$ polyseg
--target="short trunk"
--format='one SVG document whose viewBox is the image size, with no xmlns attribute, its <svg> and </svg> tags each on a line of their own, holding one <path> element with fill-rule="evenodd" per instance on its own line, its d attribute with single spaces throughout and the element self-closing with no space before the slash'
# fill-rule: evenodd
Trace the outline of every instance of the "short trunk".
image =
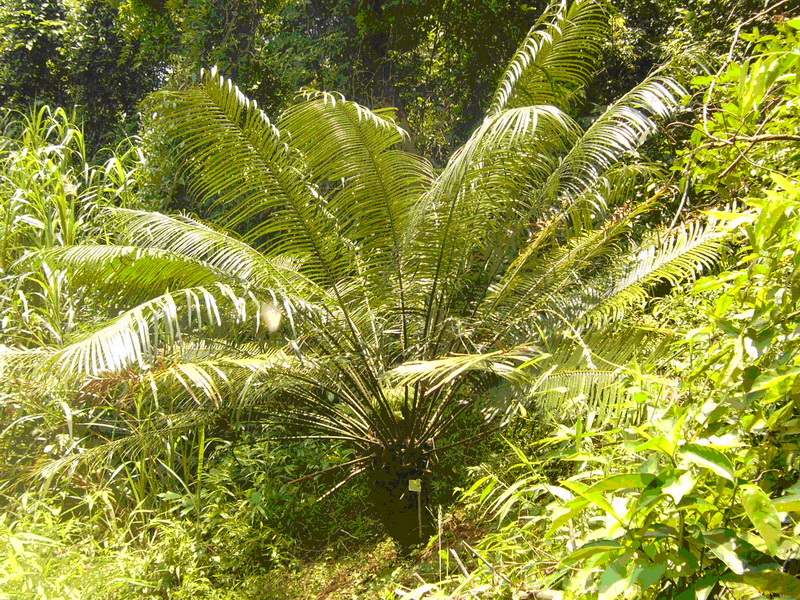
<svg viewBox="0 0 800 600">
<path fill-rule="evenodd" d="M 416 545 L 426 542 L 435 531 L 435 523 L 430 512 L 427 508 L 430 492 L 429 479 L 421 469 L 412 469 L 407 467 L 393 468 L 389 464 L 383 468 L 369 472 L 370 488 L 369 499 L 377 516 L 384 526 L 387 532 L 398 544 L 403 552 L 407 552 Z M 411 480 L 420 480 L 421 492 L 416 492 L 409 489 Z"/>
</svg>

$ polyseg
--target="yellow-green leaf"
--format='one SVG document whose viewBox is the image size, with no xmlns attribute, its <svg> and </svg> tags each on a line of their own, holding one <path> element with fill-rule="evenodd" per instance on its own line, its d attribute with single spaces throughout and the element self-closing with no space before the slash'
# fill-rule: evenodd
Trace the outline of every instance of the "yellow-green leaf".
<svg viewBox="0 0 800 600">
<path fill-rule="evenodd" d="M 563 564 L 570 565 L 578 562 L 593 555 L 603 552 L 614 552 L 623 550 L 624 546 L 618 542 L 611 540 L 596 540 L 598 541 L 588 542 L 563 559 Z"/>
<path fill-rule="evenodd" d="M 680 456 L 689 462 L 708 469 L 732 482 L 734 481 L 734 470 L 731 461 L 721 452 L 707 446 L 703 446 L 696 444 L 687 444 L 680 449 Z"/>
<path fill-rule="evenodd" d="M 781 526 L 778 512 L 767 494 L 756 485 L 741 485 L 741 495 L 742 503 L 748 516 L 766 543 L 771 555 L 776 553 L 781 534 Z"/>
<path fill-rule="evenodd" d="M 780 512 L 800 512 L 800 494 L 792 494 L 780 498 L 774 499 L 773 503 L 776 509 Z"/>
<path fill-rule="evenodd" d="M 738 576 L 729 576 L 725 579 L 735 581 L 747 584 L 755 588 L 765 594 L 778 594 L 795 598 L 800 598 L 800 580 L 788 573 L 772 570 L 766 571 L 749 571 Z"/>
<path fill-rule="evenodd" d="M 622 473 L 609 476 L 590 487 L 587 491 L 596 492 L 603 492 L 615 490 L 645 488 L 655 479 L 654 475 L 647 473 Z"/>
<path fill-rule="evenodd" d="M 667 486 L 663 487 L 662 491 L 671 497 L 677 506 L 685 496 L 695 487 L 695 480 L 691 472 L 692 471 L 686 471 L 674 482 Z"/>
</svg>

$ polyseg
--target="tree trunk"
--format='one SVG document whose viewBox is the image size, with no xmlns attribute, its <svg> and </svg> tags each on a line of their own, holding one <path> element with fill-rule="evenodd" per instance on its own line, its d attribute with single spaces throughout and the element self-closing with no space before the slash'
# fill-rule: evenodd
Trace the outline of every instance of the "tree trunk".
<svg viewBox="0 0 800 600">
<path fill-rule="evenodd" d="M 369 499 L 377 517 L 384 526 L 386 531 L 398 544 L 402 552 L 407 553 L 415 546 L 425 542 L 435 533 L 435 522 L 427 508 L 430 494 L 430 480 L 422 468 L 412 468 L 400 465 L 393 461 L 390 461 L 381 468 L 372 470 L 369 474 L 370 490 Z M 421 492 L 416 492 L 409 489 L 411 480 L 420 480 Z"/>
</svg>

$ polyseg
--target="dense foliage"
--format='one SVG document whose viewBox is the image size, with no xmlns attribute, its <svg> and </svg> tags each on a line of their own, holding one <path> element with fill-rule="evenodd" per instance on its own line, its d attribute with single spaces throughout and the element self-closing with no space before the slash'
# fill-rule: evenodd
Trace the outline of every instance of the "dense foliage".
<svg viewBox="0 0 800 600">
<path fill-rule="evenodd" d="M 605 6 L 591 0 L 537 4 L 394 2 L 18 2 L 0 8 L 0 96 L 9 107 L 0 140 L 0 503 L 0 598 L 295 598 L 707 598 L 800 597 L 800 523 L 797 332 L 800 141 L 799 23 L 787 4 L 658 1 Z M 145 138 L 118 143 L 120 131 L 133 131 L 137 102 L 166 82 L 146 103 Z M 169 216 L 151 207 L 179 206 L 196 214 Z M 308 84 L 353 96 L 306 89 L 292 101 L 297 85 Z M 652 65 L 670 57 L 672 65 L 647 77 Z M 242 89 L 215 70 L 196 71 L 212 61 Z M 407 554 L 400 559 L 384 532 Z M 41 105 L 78 105 L 74 112 Z M 467 491 L 452 505 L 456 486 Z"/>
<path fill-rule="evenodd" d="M 222 0 L 161 1 L 145 0 L 94 0 L 90 2 L 10 0 L 0 8 L 0 103 L 22 109 L 34 102 L 62 106 L 78 104 L 92 152 L 116 144 L 120 137 L 138 130 L 136 106 L 149 93 L 167 83 L 177 87 L 195 79 L 200 69 L 215 66 L 272 115 L 282 111 L 302 86 L 344 93 L 350 99 L 370 107 L 398 106 L 415 147 L 439 166 L 468 136 L 483 116 L 506 60 L 548 4 L 542 0 L 498 2 L 487 0 L 416 1 L 292 0 L 251 0 L 232 3 Z M 693 70 L 697 61 L 707 65 L 727 43 L 727 29 L 762 7 L 760 0 L 652 0 L 632 2 L 617 0 L 610 4 L 612 29 L 603 42 L 602 71 L 588 91 L 587 113 L 605 105 L 644 79 L 655 66 L 672 59 Z"/>
</svg>

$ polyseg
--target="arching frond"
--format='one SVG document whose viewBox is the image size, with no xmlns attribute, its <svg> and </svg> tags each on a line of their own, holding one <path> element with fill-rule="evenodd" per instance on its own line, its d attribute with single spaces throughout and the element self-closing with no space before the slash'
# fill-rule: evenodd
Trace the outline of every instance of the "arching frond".
<svg viewBox="0 0 800 600">
<path fill-rule="evenodd" d="M 673 285 L 692 278 L 712 267 L 718 261 L 721 249 L 730 232 L 717 228 L 713 222 L 707 223 L 693 222 L 670 233 L 648 245 L 636 248 L 630 253 L 616 260 L 616 267 L 586 282 L 584 289 L 588 295 L 594 295 L 597 299 L 591 309 L 581 314 L 577 323 L 596 325 L 617 320 L 633 306 L 642 305 L 648 298 L 648 288 L 660 281 L 666 281 Z"/>
<path fill-rule="evenodd" d="M 213 406 L 217 408 L 224 404 L 227 410 L 234 411 L 256 407 L 268 409 L 271 403 L 275 408 L 275 396 L 267 392 L 275 388 L 274 381 L 276 375 L 286 373 L 297 367 L 297 358 L 286 354 L 281 348 L 270 352 L 238 356 L 228 348 L 213 348 L 207 356 L 198 355 L 195 348 L 190 348 L 188 353 L 180 350 L 176 355 L 167 357 L 164 366 L 149 372 L 142 382 L 142 387 L 159 396 L 168 399 L 168 403 L 160 400 L 160 406 L 169 406 L 170 410 L 190 409 L 194 406 Z"/>
<path fill-rule="evenodd" d="M 627 232 L 633 219 L 646 210 L 648 206 L 640 206 L 623 217 L 609 222 L 603 227 L 594 231 L 587 231 L 551 251 L 546 245 L 551 242 L 553 233 L 549 227 L 544 227 L 519 254 L 496 284 L 491 286 L 483 302 L 476 310 L 476 317 L 495 329 L 500 338 L 518 322 L 528 320 L 531 312 L 541 308 L 541 299 L 549 297 L 572 285 L 580 275 L 596 266 L 597 259 L 620 251 L 617 243 L 622 235 Z"/>
<path fill-rule="evenodd" d="M 287 296 L 317 301 L 326 297 L 327 292 L 302 273 L 302 261 L 290 255 L 286 256 L 267 257 L 229 233 L 184 216 L 168 216 L 154 212 L 115 208 L 105 208 L 103 213 L 113 233 L 125 243 L 148 248 L 156 248 L 202 262 L 238 281 L 240 285 L 257 290 L 274 290 Z"/>
<path fill-rule="evenodd" d="M 527 401 L 555 420 L 591 419 L 596 424 L 629 422 L 638 420 L 638 407 L 629 397 L 627 390 L 628 376 L 618 371 L 587 370 L 579 371 L 557 370 L 544 376 L 529 393 Z M 565 410 L 570 416 L 564 419 Z"/>
<path fill-rule="evenodd" d="M 312 179 L 335 187 L 326 200 L 326 208 L 339 227 L 338 234 L 357 244 L 362 250 L 361 259 L 397 270 L 411 213 L 417 199 L 429 186 L 433 178 L 431 166 L 426 160 L 393 148 L 407 134 L 390 120 L 359 105 L 332 94 L 308 91 L 304 96 L 305 101 L 291 107 L 281 116 L 280 127 L 290 134 L 291 147 L 301 150 L 305 167 Z"/>
<path fill-rule="evenodd" d="M 552 367 L 556 367 L 555 371 L 561 370 L 570 371 L 596 370 L 605 371 L 620 371 L 630 363 L 646 364 L 656 367 L 660 366 L 659 361 L 669 341 L 664 335 L 642 326 L 625 323 L 612 329 L 593 331 L 571 331 L 555 344 L 547 360 L 542 363 L 539 370 L 544 371 Z"/>
<path fill-rule="evenodd" d="M 603 173 L 628 153 L 642 144 L 648 136 L 656 131 L 657 125 L 654 118 L 666 118 L 677 108 L 679 99 L 685 92 L 674 80 L 660 76 L 652 76 L 637 86 L 613 104 L 599 117 L 592 124 L 570 150 L 542 188 L 544 194 L 563 206 L 596 184 Z"/>
<path fill-rule="evenodd" d="M 16 351 L 3 354 L 0 360 L 39 371 L 55 370 L 63 374 L 98 374 L 123 370 L 134 365 L 146 369 L 163 349 L 180 341 L 186 333 L 212 328 L 230 327 L 234 324 L 248 322 L 254 332 L 260 324 L 261 303 L 251 296 L 242 296 L 229 286 L 217 283 L 211 286 L 186 289 L 161 295 L 122 314 L 99 329 L 57 350 Z"/>
<path fill-rule="evenodd" d="M 461 273 L 467 268 L 475 248 L 485 247 L 492 231 L 501 223 L 515 200 L 513 195 L 503 192 L 516 184 L 506 185 L 516 176 L 514 170 L 503 167 L 503 158 L 518 152 L 534 161 L 541 157 L 541 163 L 550 163 L 559 151 L 565 151 L 579 132 L 577 125 L 565 114 L 553 107 L 538 106 L 510 110 L 487 119 L 450 161 L 431 189 L 419 202 L 414 227 L 414 277 L 431 285 L 426 291 L 427 322 L 422 333 L 427 336 L 457 289 Z"/>
<path fill-rule="evenodd" d="M 133 246 L 120 246 L 88 244 L 55 248 L 28 257 L 24 262 L 32 267 L 42 260 L 54 267 L 66 270 L 70 276 L 70 283 L 74 288 L 84 287 L 89 288 L 93 294 L 109 297 L 113 300 L 136 304 L 160 294 L 166 289 L 178 289 L 208 285 L 218 282 L 233 284 L 239 283 L 225 273 L 201 261 L 167 251 Z"/>
<path fill-rule="evenodd" d="M 554 351 L 533 368 L 539 374 L 518 401 L 528 408 L 537 409 L 559 422 L 581 419 L 602 426 L 616 426 L 639 422 L 646 416 L 634 392 L 645 392 L 650 399 L 672 397 L 677 387 L 676 383 L 654 374 L 669 353 L 670 338 L 649 328 L 634 324 L 600 331 L 573 331 L 556 343 Z"/>
<path fill-rule="evenodd" d="M 331 286 L 350 272 L 350 252 L 337 232 L 338 224 L 325 207 L 325 201 L 308 179 L 301 156 L 292 150 L 287 136 L 283 136 L 254 102 L 247 99 L 234 84 L 211 71 L 203 74 L 201 84 L 180 92 L 170 93 L 163 92 L 157 97 L 161 123 L 167 134 L 175 139 L 189 183 L 188 189 L 193 196 L 213 200 L 224 210 L 222 222 L 230 228 L 249 225 L 244 241 L 255 245 L 269 256 L 290 255 L 303 260 L 303 271 L 318 282 Z"/>
<path fill-rule="evenodd" d="M 530 31 L 503 74 L 487 114 L 496 114 L 508 108 L 530 105 L 547 104 L 568 108 L 572 97 L 586 85 L 594 71 L 596 62 L 599 57 L 603 38 L 608 30 L 607 21 L 601 4 L 592 0 L 576 0 L 569 3 L 565 0 L 556 0 L 550 4 L 543 15 Z"/>
<path fill-rule="evenodd" d="M 366 290 L 357 292 L 382 310 L 399 310 L 402 343 L 408 345 L 408 324 L 406 320 L 408 297 L 405 253 L 409 250 L 407 240 L 409 226 L 415 204 L 419 197 L 431 184 L 433 178 L 431 165 L 425 160 L 394 148 L 406 134 L 390 119 L 336 95 L 320 92 L 306 91 L 303 102 L 289 108 L 281 117 L 280 125 L 290 136 L 292 146 L 300 151 L 311 179 L 322 188 L 330 188 L 325 205 L 331 219 L 337 223 L 337 235 L 348 240 L 354 253 L 353 264 Z"/>
<path fill-rule="evenodd" d="M 154 415 L 147 419 L 139 420 L 129 419 L 126 428 L 116 428 L 116 436 L 95 447 L 71 452 L 34 469 L 27 474 L 27 478 L 39 477 L 43 488 L 49 487 L 53 481 L 68 475 L 80 466 L 93 469 L 108 463 L 112 457 L 121 462 L 156 456 L 163 453 L 165 444 L 201 427 L 211 425 L 218 421 L 220 415 L 218 411 L 211 409 L 189 411 L 178 414 Z"/>
<path fill-rule="evenodd" d="M 462 374 L 470 372 L 488 372 L 512 381 L 524 381 L 526 375 L 519 370 L 520 365 L 532 365 L 542 360 L 545 355 L 537 349 L 527 346 L 520 346 L 510 349 L 483 353 L 456 355 L 428 361 L 411 361 L 398 366 L 387 373 L 388 379 L 398 385 L 406 386 L 424 382 L 426 391 L 431 392 L 451 383 Z"/>
</svg>

